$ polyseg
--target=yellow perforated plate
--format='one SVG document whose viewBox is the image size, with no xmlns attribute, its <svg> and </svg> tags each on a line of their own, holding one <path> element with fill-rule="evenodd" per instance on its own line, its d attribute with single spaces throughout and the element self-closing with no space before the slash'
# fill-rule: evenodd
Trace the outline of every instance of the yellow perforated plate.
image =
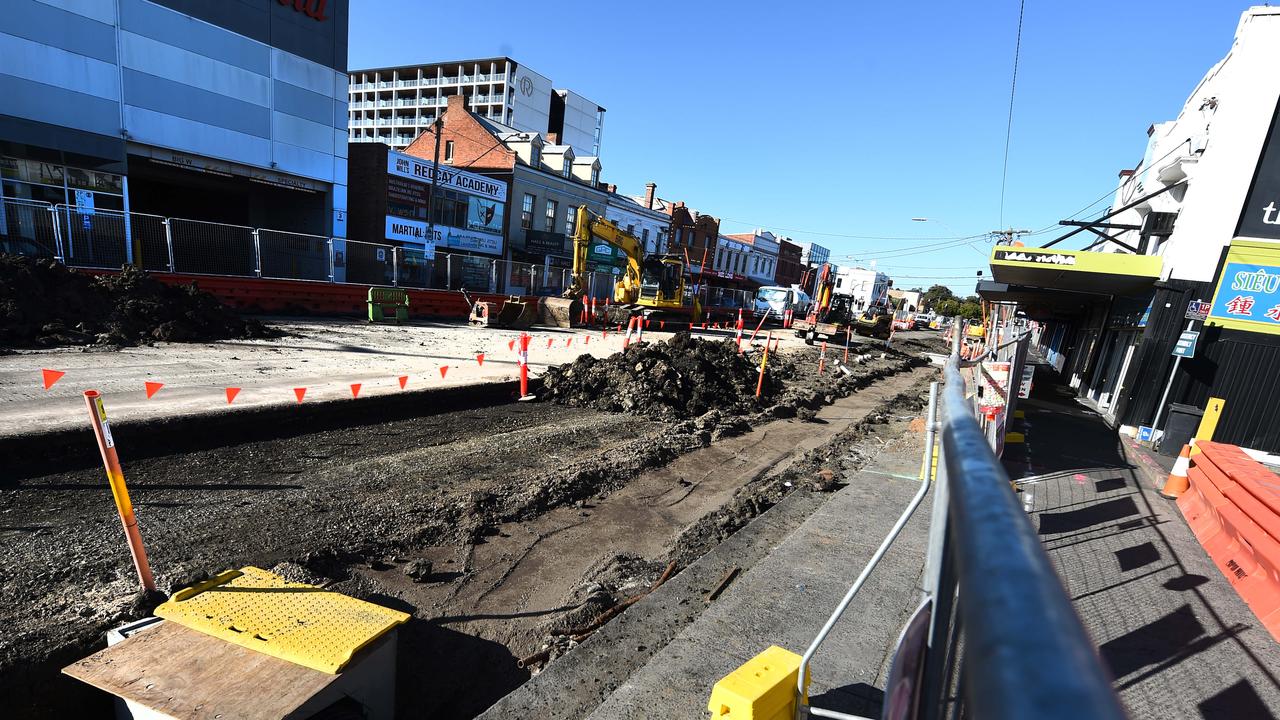
<svg viewBox="0 0 1280 720">
<path fill-rule="evenodd" d="M 179 591 L 155 610 L 158 616 L 187 627 L 272 656 L 327 673 L 338 673 L 357 651 L 397 625 L 408 621 L 408 614 L 305 584 L 289 582 L 275 574 L 253 566 L 225 572 L 205 582 Z"/>
</svg>

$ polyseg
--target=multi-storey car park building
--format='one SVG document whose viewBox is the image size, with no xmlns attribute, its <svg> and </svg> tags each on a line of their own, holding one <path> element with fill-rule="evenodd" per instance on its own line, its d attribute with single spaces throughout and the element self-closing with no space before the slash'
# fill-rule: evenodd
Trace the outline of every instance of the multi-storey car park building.
<svg viewBox="0 0 1280 720">
<path fill-rule="evenodd" d="M 554 90 L 551 80 L 509 58 L 501 57 L 350 71 L 349 88 L 349 130 L 351 142 L 381 142 L 397 149 L 406 147 L 445 110 L 449 96 L 464 95 L 472 113 L 522 131 L 543 134 L 558 143 L 571 146 L 578 156 L 598 156 L 605 109 L 571 90 Z"/>
</svg>

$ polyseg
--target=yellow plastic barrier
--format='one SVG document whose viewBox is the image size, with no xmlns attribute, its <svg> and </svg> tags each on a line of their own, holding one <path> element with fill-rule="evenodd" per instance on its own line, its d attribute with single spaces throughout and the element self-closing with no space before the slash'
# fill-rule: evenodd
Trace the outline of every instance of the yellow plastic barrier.
<svg viewBox="0 0 1280 720">
<path fill-rule="evenodd" d="M 712 691 L 708 705 L 713 720 L 790 720 L 795 716 L 797 676 L 802 656 L 776 646 L 771 646 L 717 682 Z M 802 702 L 807 703 L 808 677 L 805 681 L 806 692 Z"/>
<path fill-rule="evenodd" d="M 292 583 L 273 573 L 254 567 L 246 567 L 239 570 L 227 571 L 207 581 L 180 591 L 155 609 L 156 615 L 187 627 L 260 652 L 323 672 L 337 674 L 357 651 L 409 618 L 408 614 L 301 583 Z"/>
</svg>

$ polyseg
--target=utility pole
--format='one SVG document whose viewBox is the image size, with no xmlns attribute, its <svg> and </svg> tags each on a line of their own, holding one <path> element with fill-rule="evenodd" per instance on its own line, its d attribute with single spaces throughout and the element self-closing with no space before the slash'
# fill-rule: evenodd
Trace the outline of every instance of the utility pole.
<svg viewBox="0 0 1280 720">
<path fill-rule="evenodd" d="M 989 235 L 993 237 L 1000 238 L 999 244 L 1012 245 L 1018 238 L 1018 236 L 1030 234 L 1032 231 L 1024 229 L 1014 229 L 1011 228 L 1003 230 L 997 230 L 989 231 Z"/>
<path fill-rule="evenodd" d="M 440 158 L 443 115 L 439 115 L 433 122 L 432 126 L 434 137 L 434 152 L 433 165 L 429 190 L 429 199 L 427 212 L 428 218 L 428 237 L 433 244 L 435 243 L 434 224 L 434 202 L 436 195 L 437 177 Z"/>
</svg>

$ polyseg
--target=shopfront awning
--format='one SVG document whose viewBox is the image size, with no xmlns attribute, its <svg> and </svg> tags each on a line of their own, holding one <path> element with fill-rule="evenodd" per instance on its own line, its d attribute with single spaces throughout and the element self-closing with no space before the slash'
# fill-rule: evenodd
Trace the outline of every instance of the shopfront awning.
<svg viewBox="0 0 1280 720">
<path fill-rule="evenodd" d="M 1029 291 L 1035 288 L 1050 291 L 1131 297 L 1148 292 L 1159 278 L 1162 270 L 1162 258 L 1158 256 L 1035 248 L 998 245 L 993 248 L 990 263 L 992 279 L 997 283 Z"/>
</svg>

